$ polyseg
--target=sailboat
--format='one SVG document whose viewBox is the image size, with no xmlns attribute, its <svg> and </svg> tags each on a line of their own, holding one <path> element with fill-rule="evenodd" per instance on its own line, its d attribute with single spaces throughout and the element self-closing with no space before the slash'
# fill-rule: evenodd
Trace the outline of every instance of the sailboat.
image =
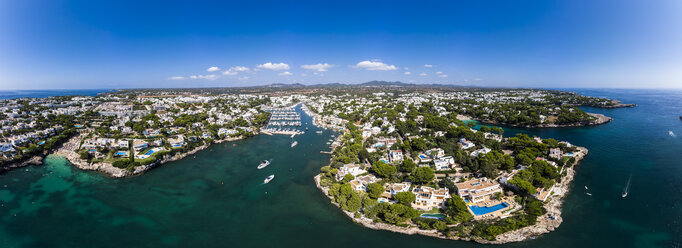
<svg viewBox="0 0 682 248">
<path fill-rule="evenodd" d="M 628 197 L 627 196 L 628 194 L 631 181 L 631 174 L 626 185 L 624 189 L 622 194 L 622 198 Z"/>
</svg>

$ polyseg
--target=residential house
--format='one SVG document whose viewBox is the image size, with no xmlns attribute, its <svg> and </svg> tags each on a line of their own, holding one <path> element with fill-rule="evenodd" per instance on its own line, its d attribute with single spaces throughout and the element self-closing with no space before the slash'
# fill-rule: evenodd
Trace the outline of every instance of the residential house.
<svg viewBox="0 0 682 248">
<path fill-rule="evenodd" d="M 397 193 L 402 192 L 409 192 L 411 184 L 408 182 L 402 182 L 400 183 L 388 183 L 384 185 L 385 189 L 384 194 L 383 192 L 381 196 L 387 198 L 393 198 Z"/>
<path fill-rule="evenodd" d="M 181 147 L 185 145 L 185 142 L 184 135 L 177 135 L 177 136 L 173 138 L 169 138 L 168 141 L 170 143 L 171 147 Z"/>
<path fill-rule="evenodd" d="M 547 199 L 551 194 L 551 193 L 554 189 L 555 188 L 553 184 L 553 186 L 549 188 L 551 189 L 539 188 L 536 189 L 537 193 L 533 195 L 536 198 L 541 201 L 546 201 Z"/>
<path fill-rule="evenodd" d="M 15 151 L 11 143 L 4 143 L 0 143 L 0 152 L 13 152 Z"/>
<path fill-rule="evenodd" d="M 402 161 L 403 159 L 403 155 L 402 150 L 390 150 L 389 153 L 389 161 L 393 163 L 397 163 Z"/>
<path fill-rule="evenodd" d="M 346 164 L 341 167 L 338 170 L 336 177 L 337 180 L 341 180 L 343 179 L 345 175 L 353 175 L 351 176 L 356 177 L 359 175 L 367 172 L 366 170 L 362 169 L 360 164 Z"/>
<path fill-rule="evenodd" d="M 467 140 L 468 139 L 462 138 L 461 138 L 459 142 L 459 144 L 461 147 L 461 149 L 465 150 L 471 148 L 475 146 L 476 145 L 472 142 Z"/>
<path fill-rule="evenodd" d="M 549 155 L 550 158 L 559 159 L 561 159 L 562 155 L 563 155 L 561 149 L 559 148 L 550 148 Z"/>
<path fill-rule="evenodd" d="M 447 188 L 442 188 L 437 190 L 433 188 L 425 186 L 417 187 L 412 189 L 412 193 L 414 193 L 416 197 L 415 203 L 412 203 L 412 207 L 423 210 L 430 210 L 435 207 L 436 208 L 443 208 L 447 199 L 451 197 Z"/>
<path fill-rule="evenodd" d="M 486 154 L 492 151 L 491 149 L 484 147 L 482 149 L 476 150 L 471 153 L 472 158 L 473 157 L 476 157 L 481 154 Z"/>
<path fill-rule="evenodd" d="M 140 139 L 134 139 L 133 142 L 133 149 L 137 151 L 142 150 L 148 148 L 149 145 L 148 142 L 145 141 Z"/>
<path fill-rule="evenodd" d="M 500 184 L 492 180 L 491 180 L 484 177 L 470 180 L 460 183 L 456 183 L 455 185 L 458 191 L 457 192 L 458 195 L 472 203 L 477 203 L 485 201 L 492 195 L 498 192 L 502 192 L 502 187 L 501 189 Z"/>
<path fill-rule="evenodd" d="M 366 191 L 366 189 L 368 184 L 377 182 L 378 180 L 374 175 L 371 174 L 367 175 L 358 177 L 351 181 L 350 180 L 350 185 L 351 185 L 353 189 L 361 191 Z"/>
</svg>

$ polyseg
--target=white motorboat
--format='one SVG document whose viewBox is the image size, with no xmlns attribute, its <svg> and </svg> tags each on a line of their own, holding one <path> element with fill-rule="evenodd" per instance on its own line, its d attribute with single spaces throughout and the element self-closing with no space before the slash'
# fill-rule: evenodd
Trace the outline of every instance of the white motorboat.
<svg viewBox="0 0 682 248">
<path fill-rule="evenodd" d="M 264 181 L 264 184 L 266 184 L 270 182 L 270 181 L 274 179 L 275 176 L 273 175 L 268 176 Z"/>
<path fill-rule="evenodd" d="M 260 169 L 267 167 L 270 163 L 268 160 L 265 160 L 261 161 L 261 162 L 257 168 Z"/>
<path fill-rule="evenodd" d="M 622 195 L 622 199 L 623 198 L 627 197 L 629 190 L 631 182 L 632 174 L 630 174 L 630 176 L 624 189 L 623 190 L 621 197 Z"/>
<path fill-rule="evenodd" d="M 295 141 L 291 143 L 291 147 L 293 147 L 297 145 L 298 143 L 299 142 Z"/>
</svg>

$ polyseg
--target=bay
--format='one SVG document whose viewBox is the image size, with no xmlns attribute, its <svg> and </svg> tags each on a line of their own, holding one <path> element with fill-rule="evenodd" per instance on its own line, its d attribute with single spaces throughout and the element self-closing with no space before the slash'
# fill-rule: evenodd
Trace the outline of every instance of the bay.
<svg viewBox="0 0 682 248">
<path fill-rule="evenodd" d="M 478 244 L 372 230 L 353 223 L 335 207 L 315 186 L 312 178 L 328 161 L 330 155 L 320 154 L 319 150 L 328 150 L 326 143 L 335 133 L 327 130 L 321 135 L 314 133 L 319 129 L 312 127 L 306 134 L 293 138 L 300 144 L 290 148 L 291 137 L 261 135 L 241 141 L 218 144 L 180 161 L 172 162 L 139 176 L 121 179 L 111 179 L 94 172 L 79 171 L 58 156 L 49 156 L 44 166 L 23 168 L 0 175 L 0 247 L 320 247 L 483 247 Z M 590 149 L 590 153 L 580 165 L 574 182 L 563 209 L 564 222 L 557 230 L 529 241 L 505 245 L 500 247 L 667 247 L 680 245 L 682 233 L 682 137 L 669 135 L 669 131 L 682 136 L 682 91 L 658 90 L 626 90 L 574 89 L 582 94 L 607 97 L 638 104 L 636 108 L 613 109 L 585 109 L 589 112 L 602 113 L 615 119 L 609 124 L 591 127 L 548 129 L 524 129 L 506 128 L 505 137 L 520 133 L 567 141 Z M 621 199 L 620 194 L 631 174 L 632 180 L 629 197 Z M 262 170 L 256 170 L 259 160 L 272 159 L 272 164 Z M 270 174 L 276 174 L 274 181 L 264 185 L 262 180 Z M 310 118 L 303 114 L 303 121 L 310 124 Z M 592 196 L 585 195 L 587 185 Z"/>
</svg>

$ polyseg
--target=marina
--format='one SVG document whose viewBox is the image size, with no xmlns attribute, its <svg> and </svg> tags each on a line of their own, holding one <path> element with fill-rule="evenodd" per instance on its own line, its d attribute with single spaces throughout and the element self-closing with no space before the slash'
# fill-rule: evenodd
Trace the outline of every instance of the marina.
<svg viewBox="0 0 682 248">
<path fill-rule="evenodd" d="M 263 133 L 269 135 L 279 134 L 282 135 L 290 135 L 292 138 L 296 135 L 300 135 L 306 133 L 303 131 L 296 128 L 302 126 L 300 114 L 295 110 L 295 106 L 287 108 L 268 108 L 263 110 L 270 112 L 271 115 L 267 124 L 265 128 L 260 131 Z"/>
</svg>

